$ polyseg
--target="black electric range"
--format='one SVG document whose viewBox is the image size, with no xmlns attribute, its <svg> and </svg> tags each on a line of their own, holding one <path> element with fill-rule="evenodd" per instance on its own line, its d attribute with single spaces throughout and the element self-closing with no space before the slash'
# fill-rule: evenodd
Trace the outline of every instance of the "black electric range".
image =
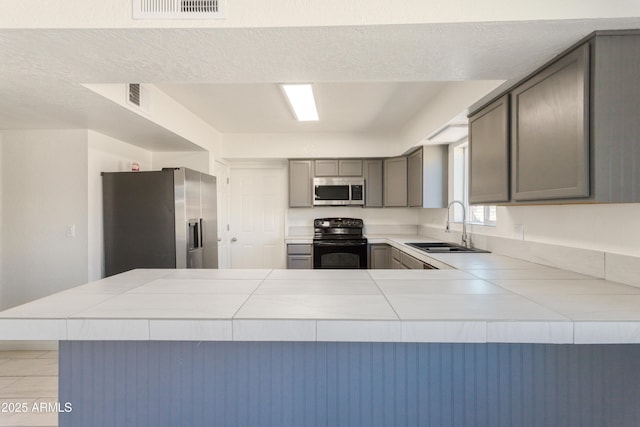
<svg viewBox="0 0 640 427">
<path fill-rule="evenodd" d="M 349 218 L 320 218 L 314 220 L 313 261 L 314 269 L 367 269 L 367 240 L 363 235 L 363 219 Z"/>
</svg>

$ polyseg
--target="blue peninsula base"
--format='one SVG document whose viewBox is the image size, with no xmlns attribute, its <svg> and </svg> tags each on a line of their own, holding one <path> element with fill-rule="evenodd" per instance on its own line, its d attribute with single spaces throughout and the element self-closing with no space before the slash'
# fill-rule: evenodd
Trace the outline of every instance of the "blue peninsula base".
<svg viewBox="0 0 640 427">
<path fill-rule="evenodd" d="M 217 427 L 298 426 L 310 427 L 319 426 L 411 426 L 512 427 L 517 426 L 636 427 L 640 425 L 640 345 L 470 344 L 404 343 L 260 342 L 72 341 L 61 341 L 60 345 L 59 401 L 72 403 L 72 412 L 59 414 L 59 427 L 112 426 L 116 427 L 209 426 Z"/>
</svg>

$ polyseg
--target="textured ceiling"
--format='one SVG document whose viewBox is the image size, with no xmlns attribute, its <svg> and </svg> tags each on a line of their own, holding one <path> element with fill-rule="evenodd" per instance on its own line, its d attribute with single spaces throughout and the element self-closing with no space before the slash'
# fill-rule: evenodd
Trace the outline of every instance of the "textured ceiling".
<svg viewBox="0 0 640 427">
<path fill-rule="evenodd" d="M 640 27 L 640 18 L 614 20 L 550 21 L 490 23 L 241 29 L 148 29 L 0 30 L 0 129 L 31 128 L 89 128 L 142 145 L 149 143 L 169 149 L 173 140 L 176 148 L 190 148 L 184 140 L 122 109 L 83 87 L 80 83 L 117 83 L 136 82 L 157 84 L 195 113 L 224 132 L 296 132 L 278 114 L 265 110 L 281 108 L 283 100 L 274 82 L 314 82 L 318 84 L 320 108 L 327 112 L 326 130 L 366 132 L 401 127 L 420 106 L 426 104 L 437 89 L 435 82 L 473 80 L 507 80 L 520 77 L 594 30 Z M 316 131 L 322 131 L 324 124 L 318 124 Z"/>
<path fill-rule="evenodd" d="M 278 85 L 274 83 L 224 84 L 159 85 L 160 89 L 191 110 L 223 133 L 280 133 L 303 132 L 338 132 L 383 133 L 397 132 L 405 122 L 424 106 L 426 101 L 441 89 L 442 84 L 435 82 L 378 82 L 374 83 L 352 82 L 350 83 L 314 83 L 313 88 L 320 119 L 318 122 L 300 122 L 296 121 Z"/>
</svg>

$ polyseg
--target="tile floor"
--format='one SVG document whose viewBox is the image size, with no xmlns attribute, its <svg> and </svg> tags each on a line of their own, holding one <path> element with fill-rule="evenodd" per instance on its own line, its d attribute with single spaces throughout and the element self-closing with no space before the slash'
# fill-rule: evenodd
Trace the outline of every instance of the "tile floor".
<svg viewBox="0 0 640 427">
<path fill-rule="evenodd" d="M 57 426 L 58 413 L 47 411 L 47 407 L 54 406 L 58 399 L 58 351 L 0 351 L 0 427 L 10 426 L 15 427 Z M 44 403 L 42 411 L 36 410 Z M 26 409 L 26 412 L 17 412 L 21 409 Z"/>
</svg>

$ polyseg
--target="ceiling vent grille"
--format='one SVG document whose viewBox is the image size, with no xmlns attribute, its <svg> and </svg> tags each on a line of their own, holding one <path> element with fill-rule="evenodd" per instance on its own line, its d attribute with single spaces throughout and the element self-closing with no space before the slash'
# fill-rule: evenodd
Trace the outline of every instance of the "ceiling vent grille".
<svg viewBox="0 0 640 427">
<path fill-rule="evenodd" d="M 133 19 L 225 19 L 225 0 L 133 0 Z"/>
<path fill-rule="evenodd" d="M 128 99 L 130 103 L 140 107 L 141 103 L 140 98 L 140 84 L 138 83 L 130 83 L 128 89 Z"/>
<path fill-rule="evenodd" d="M 149 96 L 147 87 L 145 85 L 138 83 L 129 83 L 127 87 L 126 99 L 128 104 L 135 107 L 140 111 L 144 113 L 149 113 Z"/>
</svg>

